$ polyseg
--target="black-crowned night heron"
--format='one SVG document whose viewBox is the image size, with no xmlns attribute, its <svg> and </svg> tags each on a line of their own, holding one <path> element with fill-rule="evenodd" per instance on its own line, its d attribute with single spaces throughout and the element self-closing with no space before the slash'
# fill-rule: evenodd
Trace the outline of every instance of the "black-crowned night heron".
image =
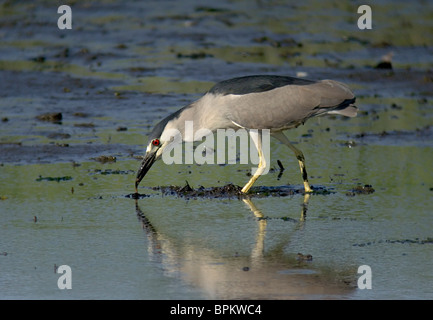
<svg viewBox="0 0 433 320">
<path fill-rule="evenodd" d="M 139 184 L 154 162 L 161 157 L 164 150 L 174 140 L 164 139 L 164 132 L 170 129 L 175 129 L 185 133 L 185 121 L 191 121 L 195 124 L 194 131 L 204 128 L 214 132 L 218 129 L 236 129 L 243 128 L 248 130 L 257 148 L 259 156 L 258 168 L 247 184 L 243 187 L 242 192 L 247 192 L 264 171 L 266 165 L 266 161 L 262 151 L 262 136 L 259 130 L 254 130 L 256 134 L 253 138 L 251 129 L 269 129 L 271 135 L 290 148 L 295 154 L 301 169 L 305 192 L 312 192 L 308 179 L 303 153 L 291 144 L 282 131 L 297 127 L 311 117 L 327 114 L 338 114 L 350 117 L 356 116 L 355 96 L 345 84 L 331 80 L 315 81 L 283 76 L 257 75 L 236 78 L 220 82 L 210 89 L 203 97 L 168 116 L 158 123 L 150 134 L 146 154 L 137 173 L 135 185 L 136 191 Z"/>
</svg>

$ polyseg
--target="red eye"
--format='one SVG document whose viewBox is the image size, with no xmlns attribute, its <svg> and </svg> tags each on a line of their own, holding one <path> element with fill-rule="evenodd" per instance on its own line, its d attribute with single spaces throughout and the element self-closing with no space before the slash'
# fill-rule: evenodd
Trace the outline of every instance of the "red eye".
<svg viewBox="0 0 433 320">
<path fill-rule="evenodd" d="M 153 141 L 152 139 L 152 144 L 155 146 L 159 146 L 160 144 L 160 140 L 158 139 L 154 139 Z"/>
</svg>

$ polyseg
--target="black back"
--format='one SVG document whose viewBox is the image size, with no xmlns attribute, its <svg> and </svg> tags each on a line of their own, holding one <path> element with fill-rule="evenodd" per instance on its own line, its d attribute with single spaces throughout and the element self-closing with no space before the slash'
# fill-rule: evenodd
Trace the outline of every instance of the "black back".
<svg viewBox="0 0 433 320">
<path fill-rule="evenodd" d="M 213 94 L 229 95 L 227 94 L 241 95 L 251 93 L 263 92 L 271 90 L 276 88 L 285 86 L 290 85 L 307 85 L 315 83 L 316 81 L 285 76 L 265 75 L 256 75 L 252 76 L 248 76 L 230 79 L 218 83 L 208 91 Z"/>
</svg>

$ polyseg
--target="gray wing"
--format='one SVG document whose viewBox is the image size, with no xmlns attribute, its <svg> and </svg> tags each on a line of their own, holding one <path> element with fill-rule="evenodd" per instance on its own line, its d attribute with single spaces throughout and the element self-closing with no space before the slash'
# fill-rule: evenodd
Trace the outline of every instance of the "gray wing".
<svg viewBox="0 0 433 320">
<path fill-rule="evenodd" d="M 308 81 L 301 84 L 294 82 L 287 85 L 277 86 L 268 90 L 257 91 L 257 86 L 255 81 L 249 93 L 243 94 L 227 93 L 226 103 L 230 105 L 226 117 L 237 125 L 243 127 L 248 128 L 281 130 L 290 128 L 305 122 L 308 119 L 314 116 L 329 113 L 341 114 L 347 116 L 356 116 L 357 109 L 353 104 L 355 101 L 355 96 L 345 84 L 332 80 L 312 81 L 304 80 Z M 245 92 L 249 89 L 241 89 L 236 92 Z"/>
</svg>

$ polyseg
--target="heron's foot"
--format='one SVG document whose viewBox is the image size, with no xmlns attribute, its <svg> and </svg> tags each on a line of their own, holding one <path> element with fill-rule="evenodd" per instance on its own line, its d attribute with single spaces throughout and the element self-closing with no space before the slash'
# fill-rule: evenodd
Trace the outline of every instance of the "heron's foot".
<svg viewBox="0 0 433 320">
<path fill-rule="evenodd" d="M 255 182 L 259 177 L 261 175 L 253 175 L 253 176 L 248 182 L 241 190 L 241 192 L 245 194 L 248 193 L 248 192 Z"/>
<path fill-rule="evenodd" d="M 245 193 L 244 194 L 248 193 L 248 192 L 250 188 L 251 187 L 247 185 L 249 184 L 245 185 L 241 190 L 241 193 Z"/>
<path fill-rule="evenodd" d="M 312 193 L 314 192 L 312 188 L 310 186 L 308 182 L 304 182 L 304 187 L 305 193 Z"/>
</svg>

